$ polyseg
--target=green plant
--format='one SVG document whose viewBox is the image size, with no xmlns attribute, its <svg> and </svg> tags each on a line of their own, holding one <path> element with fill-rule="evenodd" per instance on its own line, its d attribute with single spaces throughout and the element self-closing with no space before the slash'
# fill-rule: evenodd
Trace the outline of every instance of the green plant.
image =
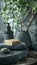
<svg viewBox="0 0 37 65">
<path fill-rule="evenodd" d="M 3 9 L 2 11 L 1 9 L 1 13 L 5 22 L 9 22 L 9 18 L 10 19 L 14 22 L 16 22 L 20 23 L 21 19 L 22 20 L 24 14 L 25 16 L 28 11 L 27 8 L 28 10 L 28 6 L 30 10 L 31 8 L 36 14 L 37 12 L 37 0 L 4 0 L 5 4 L 4 8 Z M 11 21 L 10 20 L 10 22 L 11 22 Z"/>
</svg>

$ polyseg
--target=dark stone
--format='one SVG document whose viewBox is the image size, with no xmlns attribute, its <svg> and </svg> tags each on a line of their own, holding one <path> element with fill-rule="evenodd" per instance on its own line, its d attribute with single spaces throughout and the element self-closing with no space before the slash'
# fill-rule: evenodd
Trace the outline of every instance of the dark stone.
<svg viewBox="0 0 37 65">
<path fill-rule="evenodd" d="M 26 31 L 21 31 L 23 32 L 17 32 L 16 37 L 14 38 L 19 39 L 23 42 L 26 43 L 26 44 L 29 48 L 29 50 L 32 46 L 32 42 L 28 31 L 24 32 Z"/>
</svg>

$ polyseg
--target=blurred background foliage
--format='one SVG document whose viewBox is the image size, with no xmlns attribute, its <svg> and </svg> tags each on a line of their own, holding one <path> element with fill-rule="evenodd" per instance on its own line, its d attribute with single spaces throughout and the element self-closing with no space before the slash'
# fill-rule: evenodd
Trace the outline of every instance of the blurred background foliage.
<svg viewBox="0 0 37 65">
<path fill-rule="evenodd" d="M 17 22 L 18 23 L 23 19 L 24 15 L 26 15 L 28 13 L 29 9 L 31 9 L 35 12 L 33 13 L 37 13 L 37 0 L 4 0 L 4 4 L 5 4 L 2 10 L 1 9 L 1 13 L 5 22 Z M 10 20 L 12 21 L 9 21 Z"/>
</svg>

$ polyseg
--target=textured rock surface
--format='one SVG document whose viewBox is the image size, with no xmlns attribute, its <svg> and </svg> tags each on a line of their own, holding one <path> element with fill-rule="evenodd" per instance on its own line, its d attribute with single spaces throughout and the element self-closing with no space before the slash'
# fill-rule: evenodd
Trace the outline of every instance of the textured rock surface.
<svg viewBox="0 0 37 65">
<path fill-rule="evenodd" d="M 35 50 L 37 50 L 37 13 L 34 17 L 33 21 L 28 31 L 29 31 L 30 36 L 33 44 L 31 45 L 35 46 Z M 21 29 L 25 30 L 26 29 L 26 25 L 28 25 L 29 21 L 29 17 L 30 19 L 32 15 L 30 13 L 26 18 L 23 23 L 23 28 Z"/>
</svg>

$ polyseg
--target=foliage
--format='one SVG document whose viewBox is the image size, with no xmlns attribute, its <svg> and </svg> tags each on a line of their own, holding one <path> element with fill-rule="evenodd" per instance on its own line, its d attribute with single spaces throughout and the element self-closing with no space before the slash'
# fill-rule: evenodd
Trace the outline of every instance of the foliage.
<svg viewBox="0 0 37 65">
<path fill-rule="evenodd" d="M 22 9 L 17 6 L 14 2 L 13 0 L 4 0 L 5 4 L 4 8 L 2 9 L 4 10 L 1 10 L 3 18 L 4 18 L 5 22 L 8 22 L 9 19 L 13 19 L 14 22 L 18 22 L 16 21 L 20 22 L 22 18 L 22 14 L 26 13 L 25 12 L 26 8 L 24 9 L 23 7 Z M 22 12 L 22 10 L 23 10 L 23 11 Z M 23 12 L 24 12 L 25 13 L 23 13 Z"/>
<path fill-rule="evenodd" d="M 34 9 L 35 14 L 37 11 L 37 0 L 4 0 L 5 4 L 4 8 L 2 9 L 4 10 L 1 10 L 3 18 L 4 18 L 5 22 L 8 22 L 9 19 L 12 19 L 12 21 L 17 22 L 17 21 L 20 22 L 23 17 L 22 15 L 25 15 L 29 9 L 30 7 L 33 11 Z"/>
</svg>

